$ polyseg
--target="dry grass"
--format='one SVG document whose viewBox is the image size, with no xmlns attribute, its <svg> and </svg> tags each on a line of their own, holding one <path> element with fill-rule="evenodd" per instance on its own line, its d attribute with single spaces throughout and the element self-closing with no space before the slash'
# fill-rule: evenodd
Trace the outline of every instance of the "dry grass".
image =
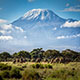
<svg viewBox="0 0 80 80">
<path fill-rule="evenodd" d="M 70 76 L 70 78 L 68 80 L 80 80 L 80 77 L 76 79 L 76 76 L 78 77 L 80 75 L 80 62 L 71 62 L 67 64 L 63 64 L 63 63 L 53 63 L 53 64 L 51 64 L 53 67 L 52 69 L 44 68 L 44 69 L 41 69 L 39 68 L 39 69 L 37 69 L 35 68 L 34 70 L 37 71 L 39 74 L 41 74 L 41 77 L 44 77 L 44 79 L 43 80 L 53 80 L 53 78 L 49 76 L 52 74 L 53 76 L 57 75 L 56 76 L 59 76 L 58 79 L 57 79 L 57 77 L 56 77 L 56 79 L 54 78 L 54 80 L 62 80 L 62 76 L 64 76 L 64 79 L 67 80 L 67 79 L 65 79 L 66 78 L 66 74 L 69 77 L 68 75 L 68 73 L 71 73 L 69 75 L 73 75 L 73 72 L 75 72 L 74 74 L 75 76 Z M 22 68 L 23 66 L 26 66 L 26 68 L 25 67 L 23 71 L 21 71 L 22 75 L 24 73 L 24 71 L 29 69 L 29 70 L 33 70 L 32 66 L 33 64 L 37 64 L 35 62 L 18 63 L 14 64 L 12 62 L 0 62 L 12 66 L 12 67 L 21 67 Z M 45 64 L 49 64 L 49 63 L 42 62 L 40 64 L 46 65 Z M 73 71 L 73 69 L 76 69 Z M 58 74 L 58 72 L 60 73 Z M 53 73 L 55 74 L 53 75 Z M 78 72 L 76 73 L 76 72 Z M 63 73 L 65 73 L 63 74 Z M 79 73 L 77 74 L 77 73 Z M 48 78 L 49 77 L 49 79 Z M 59 79 L 60 78 L 60 79 Z M 74 78 L 75 78 L 75 79 Z M 14 80 L 14 79 L 13 79 Z M 16 79 L 15 80 L 16 80 Z"/>
<path fill-rule="evenodd" d="M 52 66 L 53 64 L 53 69 L 61 69 L 66 68 L 70 69 L 73 68 L 80 69 L 80 62 L 71 62 L 67 64 L 59 63 L 53 63 Z M 7 64 L 11 66 L 21 67 L 25 65 L 28 67 L 29 67 L 33 64 L 35 64 L 35 62 L 29 62 L 21 63 L 17 63 L 13 64 L 13 62 L 0 62 L 6 64 Z M 41 64 L 48 64 L 50 63 L 41 62 Z"/>
</svg>

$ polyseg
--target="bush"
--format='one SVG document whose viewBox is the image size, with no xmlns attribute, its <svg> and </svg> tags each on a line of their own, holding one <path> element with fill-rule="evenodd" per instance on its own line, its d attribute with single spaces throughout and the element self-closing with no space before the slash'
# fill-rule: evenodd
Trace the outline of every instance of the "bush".
<svg viewBox="0 0 80 80">
<path fill-rule="evenodd" d="M 2 76 L 0 76 L 0 80 L 3 80 Z"/>
<path fill-rule="evenodd" d="M 44 68 L 43 64 L 40 64 L 36 63 L 38 64 L 33 64 L 32 67 L 34 68 L 38 68 L 36 69 L 40 68 Z"/>
<path fill-rule="evenodd" d="M 46 64 L 45 67 L 51 69 L 53 68 L 52 65 L 48 64 Z"/>
<path fill-rule="evenodd" d="M 38 72 L 35 71 L 30 69 L 31 70 L 26 70 L 23 75 L 22 80 L 41 80 L 41 78 Z"/>
<path fill-rule="evenodd" d="M 2 72 L 1 75 L 3 78 L 10 78 L 10 74 L 8 70 L 6 70 Z M 1 80 L 1 79 L 0 78 L 0 80 Z"/>
<path fill-rule="evenodd" d="M 13 68 L 10 72 L 10 76 L 11 78 L 15 78 L 19 79 L 23 76 L 20 74 L 20 70 L 19 69 L 15 67 L 16 68 Z"/>
<path fill-rule="evenodd" d="M 0 70 L 11 70 L 12 67 L 7 65 L 8 64 L 2 64 L 1 62 L 0 66 Z"/>
<path fill-rule="evenodd" d="M 32 66 L 33 68 L 37 68 L 38 69 L 39 68 L 44 69 L 45 68 L 52 69 L 53 68 L 52 65 L 48 64 L 42 64 L 36 63 L 38 64 L 33 64 Z"/>
<path fill-rule="evenodd" d="M 78 80 L 78 78 L 77 71 L 64 69 L 60 69 L 60 70 L 53 71 L 53 73 L 49 76 L 53 78 L 58 78 L 62 80 L 69 80 L 71 77 L 72 79 L 71 80 Z"/>
<path fill-rule="evenodd" d="M 21 67 L 23 68 L 27 68 L 27 65 L 26 64 Z"/>
<path fill-rule="evenodd" d="M 25 70 L 21 67 L 19 67 L 17 68 L 21 71 Z"/>
</svg>

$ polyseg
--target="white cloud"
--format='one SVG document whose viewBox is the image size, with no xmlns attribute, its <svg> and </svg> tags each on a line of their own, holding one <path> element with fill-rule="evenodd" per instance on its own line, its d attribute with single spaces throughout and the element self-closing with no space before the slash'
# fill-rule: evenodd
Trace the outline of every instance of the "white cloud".
<svg viewBox="0 0 80 80">
<path fill-rule="evenodd" d="M 11 33 L 10 29 L 9 31 L 4 30 L 0 30 L 0 33 L 4 34 L 3 35 L 7 33 Z"/>
<path fill-rule="evenodd" d="M 5 30 L 12 29 L 13 25 L 12 27 L 12 24 L 7 24 L 9 25 L 5 24 L 0 27 Z"/>
<path fill-rule="evenodd" d="M 0 30 L 0 33 L 5 34 L 7 32 L 4 30 Z"/>
<path fill-rule="evenodd" d="M 66 21 L 68 22 L 65 22 L 62 26 L 61 24 L 61 28 L 64 27 L 75 27 L 73 28 L 77 27 L 80 27 L 80 21 L 70 22 Z"/>
<path fill-rule="evenodd" d="M 34 0 L 28 0 L 28 2 L 32 2 L 36 0 Z"/>
<path fill-rule="evenodd" d="M 1 11 L 3 9 L 1 8 L 0 8 Z"/>
<path fill-rule="evenodd" d="M 80 5 L 75 6 L 79 8 L 80 8 Z"/>
<path fill-rule="evenodd" d="M 11 33 L 13 31 L 7 31 L 7 33 Z"/>
<path fill-rule="evenodd" d="M 25 40 L 27 37 L 28 36 L 24 36 Z"/>
<path fill-rule="evenodd" d="M 19 31 L 24 32 L 24 30 L 20 27 L 16 27 L 18 26 L 14 27 L 18 30 L 21 30 Z"/>
<path fill-rule="evenodd" d="M 80 34 L 75 34 L 77 35 L 65 36 L 58 36 L 57 39 L 61 39 L 72 38 L 80 37 Z"/>
<path fill-rule="evenodd" d="M 54 26 L 53 30 L 57 30 L 56 26 L 55 28 Z"/>
<path fill-rule="evenodd" d="M 67 3 L 66 6 L 67 7 L 71 4 Z"/>
<path fill-rule="evenodd" d="M 0 40 L 10 40 L 14 38 L 11 36 L 0 36 Z"/>
<path fill-rule="evenodd" d="M 5 23 L 9 21 L 2 19 L 1 20 L 0 18 L 0 23 Z"/>
<path fill-rule="evenodd" d="M 61 11 L 66 12 L 80 12 L 80 5 L 75 5 L 77 6 L 72 6 L 68 8 L 66 8 L 63 10 Z M 66 6 L 69 6 L 69 4 L 66 4 Z"/>
<path fill-rule="evenodd" d="M 66 8 L 62 11 L 66 12 L 68 11 L 71 12 L 80 12 L 80 9 L 72 8 L 74 7 L 68 7 L 70 8 Z"/>
</svg>

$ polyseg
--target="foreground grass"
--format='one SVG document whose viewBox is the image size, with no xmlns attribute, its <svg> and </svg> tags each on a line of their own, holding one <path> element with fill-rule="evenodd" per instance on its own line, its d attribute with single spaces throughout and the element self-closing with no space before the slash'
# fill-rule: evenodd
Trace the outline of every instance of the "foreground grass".
<svg viewBox="0 0 80 80">
<path fill-rule="evenodd" d="M 9 79 L 3 78 L 6 80 L 80 80 L 80 62 L 71 62 L 67 64 L 57 63 L 50 64 L 48 63 L 33 63 L 33 62 L 19 63 L 14 64 L 11 62 L 2 62 L 0 63 L 6 64 L 10 66 L 12 66 L 12 68 L 16 67 L 19 68 L 20 72 L 22 76 L 20 79 L 14 78 L 7 78 Z M 0 71 L 0 72 L 4 72 L 2 71 Z"/>
</svg>

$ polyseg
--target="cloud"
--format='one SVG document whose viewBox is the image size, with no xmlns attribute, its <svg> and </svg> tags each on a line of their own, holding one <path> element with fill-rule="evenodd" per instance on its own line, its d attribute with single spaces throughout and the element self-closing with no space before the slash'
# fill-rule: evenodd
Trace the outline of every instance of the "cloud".
<svg viewBox="0 0 80 80">
<path fill-rule="evenodd" d="M 0 18 L 0 23 L 5 23 L 9 21 L 2 19 L 1 20 Z"/>
<path fill-rule="evenodd" d="M 14 38 L 11 36 L 0 36 L 0 40 L 10 40 Z"/>
<path fill-rule="evenodd" d="M 3 9 L 1 8 L 0 8 L 1 11 Z"/>
<path fill-rule="evenodd" d="M 79 1 L 80 1 L 80 0 L 77 0 Z"/>
<path fill-rule="evenodd" d="M 12 29 L 13 25 L 12 27 L 12 24 L 7 24 L 9 25 L 5 24 L 0 27 L 5 30 Z"/>
<path fill-rule="evenodd" d="M 58 36 L 57 39 L 62 39 L 73 38 L 80 37 L 80 34 L 75 34 L 77 35 L 65 36 Z"/>
<path fill-rule="evenodd" d="M 8 34 L 12 32 L 13 27 L 12 24 L 7 24 L 9 25 L 6 24 L 4 24 L 0 26 L 0 33 L 4 35 L 4 34 Z"/>
<path fill-rule="evenodd" d="M 80 12 L 80 5 L 75 5 L 77 6 L 72 6 L 68 8 L 66 8 L 63 10 L 61 11 L 66 12 Z M 68 6 L 68 4 L 65 5 Z"/>
<path fill-rule="evenodd" d="M 54 26 L 53 30 L 57 30 L 56 26 L 55 28 Z"/>
<path fill-rule="evenodd" d="M 4 30 L 0 30 L 0 33 L 5 34 L 7 32 Z"/>
<path fill-rule="evenodd" d="M 8 34 L 12 32 L 11 30 L 8 31 L 4 30 L 0 30 L 0 33 L 4 34 L 3 35 L 7 33 L 8 33 Z"/>
<path fill-rule="evenodd" d="M 21 30 L 19 31 L 24 32 L 24 30 L 20 27 L 16 27 L 18 26 L 14 27 L 18 30 Z"/>
<path fill-rule="evenodd" d="M 67 11 L 70 12 L 80 12 L 80 9 L 75 9 L 77 8 L 69 7 L 71 8 L 66 8 L 62 11 L 67 12 Z"/>
<path fill-rule="evenodd" d="M 67 3 L 66 6 L 67 7 L 71 4 Z"/>
<path fill-rule="evenodd" d="M 64 27 L 75 27 L 73 28 L 77 27 L 80 27 L 80 21 L 70 22 L 66 21 L 68 22 L 65 22 L 62 26 L 61 24 L 61 28 Z"/>
<path fill-rule="evenodd" d="M 27 37 L 28 36 L 24 36 L 25 40 Z"/>
<path fill-rule="evenodd" d="M 36 0 L 34 0 L 28 0 L 28 2 L 32 2 Z"/>
<path fill-rule="evenodd" d="M 1 25 L 0 28 L 0 33 L 4 34 L 8 34 L 15 31 L 16 32 L 17 31 L 24 32 L 24 30 L 20 27 L 15 26 L 11 24 L 3 24 L 5 25 Z"/>
</svg>

